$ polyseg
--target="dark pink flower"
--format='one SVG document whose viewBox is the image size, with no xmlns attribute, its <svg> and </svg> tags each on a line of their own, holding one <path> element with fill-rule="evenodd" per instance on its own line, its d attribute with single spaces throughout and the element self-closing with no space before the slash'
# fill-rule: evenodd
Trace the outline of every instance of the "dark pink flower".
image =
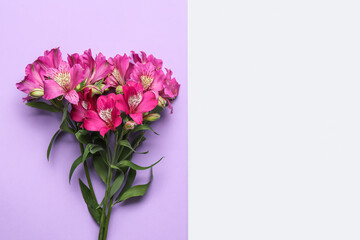
<svg viewBox="0 0 360 240">
<path fill-rule="evenodd" d="M 139 83 L 135 83 L 131 85 L 124 85 L 123 88 L 124 95 L 117 95 L 117 101 L 118 101 L 117 105 L 118 109 L 123 111 L 127 114 L 138 124 L 142 124 L 143 118 L 143 113 L 148 112 L 152 110 L 157 106 L 158 102 L 154 93 L 150 91 L 143 93 L 143 86 Z"/>
<path fill-rule="evenodd" d="M 106 96 L 104 95 L 100 96 L 97 100 L 97 111 L 93 110 L 88 110 L 86 116 L 84 120 L 84 126 L 86 130 L 93 131 L 99 131 L 103 137 L 110 129 L 115 131 L 118 126 L 122 123 L 122 119 L 120 115 L 120 110 L 116 108 L 116 102 L 117 96 L 112 93 Z"/>
<path fill-rule="evenodd" d="M 95 97 L 92 97 L 92 93 L 90 89 L 86 88 L 81 92 L 78 92 L 79 97 L 79 101 L 78 104 L 73 104 L 72 107 L 71 114 L 70 114 L 72 119 L 77 122 L 83 122 L 84 119 L 88 110 L 96 110 L 96 101 Z"/>
<path fill-rule="evenodd" d="M 149 62 L 144 64 L 139 62 L 134 65 L 132 72 L 129 79 L 142 84 L 144 91 L 153 91 L 155 94 L 157 98 L 158 96 L 158 92 L 162 90 L 163 88 L 163 82 L 165 78 L 164 74 L 162 70 L 156 70 L 155 66 L 151 63 Z"/>
<path fill-rule="evenodd" d="M 117 55 L 113 58 L 109 58 L 109 63 L 113 66 L 113 70 L 111 74 L 108 77 L 106 81 L 107 81 L 107 85 L 114 87 L 121 86 L 125 85 L 126 81 L 129 77 L 129 71 L 130 61 L 129 63 L 130 58 L 125 53 L 123 56 L 119 55 Z"/>
<path fill-rule="evenodd" d="M 45 91 L 44 95 L 44 99 L 50 100 L 60 96 L 64 96 L 71 104 L 77 104 L 79 100 L 78 93 L 74 90 L 78 84 L 84 80 L 84 71 L 82 67 L 78 64 L 73 65 L 70 69 L 68 62 L 62 61 L 59 66 L 59 68 L 49 68 L 46 73 L 46 74 L 50 79 L 44 81 L 44 87 Z"/>
</svg>

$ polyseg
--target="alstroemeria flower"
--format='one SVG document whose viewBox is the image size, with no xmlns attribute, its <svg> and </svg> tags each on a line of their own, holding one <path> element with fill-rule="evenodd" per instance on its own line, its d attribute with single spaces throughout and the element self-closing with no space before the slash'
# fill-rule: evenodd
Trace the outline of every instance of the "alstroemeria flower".
<svg viewBox="0 0 360 240">
<path fill-rule="evenodd" d="M 78 84 L 84 80 L 84 70 L 79 64 L 75 64 L 71 69 L 67 62 L 63 61 L 60 64 L 58 69 L 54 68 L 49 68 L 46 74 L 50 79 L 44 81 L 44 86 L 45 90 L 44 99 L 50 100 L 63 95 L 71 104 L 77 104 L 79 100 L 78 93 L 74 90 Z"/>
<path fill-rule="evenodd" d="M 156 70 L 158 70 L 162 68 L 163 63 L 164 62 L 160 59 L 155 58 L 152 54 L 148 56 L 147 56 L 145 52 L 141 51 L 141 57 L 133 51 L 131 51 L 131 55 L 134 62 L 135 63 L 139 62 L 144 63 L 150 62 L 151 63 L 154 65 Z"/>
<path fill-rule="evenodd" d="M 110 129 L 115 131 L 118 126 L 122 123 L 122 119 L 120 115 L 120 110 L 116 108 L 116 102 L 117 96 L 112 93 L 106 96 L 104 95 L 100 96 L 97 100 L 97 111 L 92 110 L 88 110 L 86 116 L 84 120 L 84 126 L 86 130 L 93 131 L 99 131 L 103 137 Z"/>
<path fill-rule="evenodd" d="M 134 65 L 132 72 L 130 76 L 130 80 L 141 83 L 143 87 L 144 91 L 153 91 L 155 94 L 157 99 L 158 95 L 158 92 L 162 90 L 163 88 L 163 82 L 165 78 L 163 71 L 161 70 L 156 71 L 156 70 L 155 66 L 151 63 L 149 62 L 144 64 L 139 62 Z"/>
<path fill-rule="evenodd" d="M 157 106 L 158 102 L 154 93 L 150 91 L 143 93 L 143 86 L 139 83 L 135 83 L 130 86 L 128 85 L 124 85 L 123 88 L 124 95 L 119 94 L 117 97 L 118 104 L 117 105 L 118 109 L 123 111 L 127 114 L 138 124 L 142 124 L 143 118 L 143 113 L 148 112 L 152 110 Z"/>
<path fill-rule="evenodd" d="M 107 61 L 105 56 L 101 53 L 100 53 L 95 57 L 95 61 L 92 55 L 91 49 L 87 49 L 82 55 L 77 54 L 77 53 L 70 55 L 68 55 L 68 61 L 71 67 L 75 64 L 80 64 L 85 71 L 85 78 L 87 78 L 87 85 L 92 85 L 97 82 L 106 77 L 113 71 L 113 68 L 111 64 Z"/>
<path fill-rule="evenodd" d="M 17 89 L 24 92 L 29 95 L 27 97 L 23 98 L 24 101 L 30 99 L 34 97 L 40 97 L 43 95 L 44 91 L 44 71 L 41 67 L 39 63 L 35 62 L 32 64 L 27 65 L 27 66 L 25 70 L 26 75 L 24 79 L 20 82 L 16 84 Z"/>
<path fill-rule="evenodd" d="M 78 92 L 79 97 L 79 101 L 78 104 L 74 104 L 72 105 L 72 109 L 70 114 L 72 119 L 77 122 L 83 122 L 86 116 L 87 111 L 90 110 L 96 110 L 96 101 L 95 97 L 92 97 L 92 93 L 90 89 L 86 88 L 81 92 Z"/>
<path fill-rule="evenodd" d="M 164 81 L 163 84 L 164 89 L 163 90 L 160 94 L 163 98 L 168 99 L 174 99 L 178 94 L 180 86 L 174 77 L 173 79 L 172 76 L 172 71 L 167 69 L 166 68 L 167 73 Z"/>
<path fill-rule="evenodd" d="M 117 55 L 113 58 L 109 58 L 109 63 L 113 66 L 113 70 L 111 74 L 108 77 L 106 81 L 107 81 L 107 85 L 114 87 L 126 85 L 125 84 L 129 74 L 129 70 L 130 62 L 129 63 L 130 58 L 125 53 L 123 56 L 119 55 Z"/>
<path fill-rule="evenodd" d="M 59 68 L 59 66 L 62 61 L 62 56 L 61 52 L 59 48 L 54 48 L 49 51 L 45 51 L 43 56 L 37 57 L 39 58 L 35 61 L 39 63 L 45 72 L 50 68 Z"/>
</svg>

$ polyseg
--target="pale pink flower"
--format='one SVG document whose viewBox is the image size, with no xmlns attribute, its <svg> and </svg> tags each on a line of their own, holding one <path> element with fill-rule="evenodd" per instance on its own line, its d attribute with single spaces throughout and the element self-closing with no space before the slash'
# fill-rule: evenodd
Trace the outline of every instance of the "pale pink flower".
<svg viewBox="0 0 360 240">
<path fill-rule="evenodd" d="M 32 64 L 27 65 L 26 69 L 25 70 L 26 75 L 24 79 L 20 82 L 16 84 L 17 89 L 24 92 L 29 95 L 26 97 L 22 99 L 25 101 L 37 96 L 35 96 L 32 94 L 30 94 L 34 91 L 43 92 L 44 90 L 44 71 L 40 65 L 39 63 L 35 62 Z"/>
<path fill-rule="evenodd" d="M 130 71 L 129 72 L 130 66 L 130 57 L 128 57 L 125 53 L 123 56 L 119 55 L 117 55 L 113 58 L 109 58 L 109 63 L 113 66 L 113 70 L 111 74 L 108 77 L 106 81 L 107 81 L 107 85 L 114 87 L 121 86 L 125 85 L 126 82 L 129 77 Z"/>
<path fill-rule="evenodd" d="M 45 88 L 44 99 L 48 100 L 56 98 L 60 96 L 64 96 L 71 104 L 77 104 L 79 100 L 78 93 L 74 90 L 78 84 L 84 80 L 84 71 L 82 67 L 78 64 L 74 64 L 71 68 L 68 63 L 64 61 L 62 61 L 59 66 L 59 68 L 49 68 L 46 73 L 46 74 L 50 79 L 44 81 L 44 90 Z"/>
<path fill-rule="evenodd" d="M 155 94 L 157 99 L 158 95 L 159 91 L 163 90 L 163 82 L 165 78 L 165 76 L 162 70 L 156 70 L 155 66 L 151 63 L 149 62 L 144 64 L 144 63 L 137 62 L 134 66 L 131 74 L 130 75 L 130 80 L 137 82 L 142 84 L 144 91 L 153 91 Z"/>
</svg>

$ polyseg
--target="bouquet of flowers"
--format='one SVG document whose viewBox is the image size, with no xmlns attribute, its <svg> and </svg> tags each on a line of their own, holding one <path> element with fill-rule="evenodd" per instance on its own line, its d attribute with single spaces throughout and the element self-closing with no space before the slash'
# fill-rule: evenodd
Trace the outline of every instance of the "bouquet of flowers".
<svg viewBox="0 0 360 240">
<path fill-rule="evenodd" d="M 17 88 L 27 94 L 24 100 L 28 106 L 52 112 L 58 112 L 62 114 L 62 118 L 59 129 L 51 139 L 47 152 L 48 160 L 54 140 L 62 130 L 74 135 L 79 143 L 81 154 L 72 164 L 69 175 L 69 182 L 77 166 L 82 165 L 86 174 L 87 185 L 79 179 L 81 192 L 90 214 L 99 225 L 99 240 L 106 239 L 111 212 L 113 206 L 130 198 L 144 196 L 153 178 L 152 167 L 158 163 L 161 159 L 149 166 L 139 166 L 131 161 L 134 153 L 147 154 L 136 150 L 141 143 L 146 140 L 144 131 L 151 131 L 157 134 L 150 126 L 151 122 L 158 120 L 163 109 L 168 108 L 173 111 L 172 103 L 178 94 L 180 86 L 172 75 L 172 71 L 168 69 L 163 70 L 163 62 L 152 55 L 148 55 L 143 52 L 139 53 L 131 52 L 130 56 L 120 54 L 108 59 L 100 52 L 94 59 L 90 49 L 80 55 L 76 53 L 68 56 L 67 61 L 63 61 L 59 47 L 46 52 L 35 61 L 26 67 L 24 80 L 16 84 Z M 91 160 L 96 173 L 105 184 L 105 193 L 103 198 L 100 202 L 94 192 L 88 167 Z M 133 186 L 136 171 L 150 169 L 151 173 L 150 181 L 146 184 Z"/>
</svg>

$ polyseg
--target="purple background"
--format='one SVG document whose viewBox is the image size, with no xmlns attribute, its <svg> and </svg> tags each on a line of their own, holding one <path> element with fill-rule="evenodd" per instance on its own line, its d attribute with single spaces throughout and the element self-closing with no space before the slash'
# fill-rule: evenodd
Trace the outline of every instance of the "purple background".
<svg viewBox="0 0 360 240">
<path fill-rule="evenodd" d="M 148 134 L 148 139 L 142 148 L 151 150 L 148 155 L 137 155 L 135 161 L 146 166 L 163 156 L 167 157 L 154 168 L 154 180 L 144 198 L 114 207 L 112 214 L 108 239 L 133 240 L 187 240 L 187 2 L 183 0 L 172 1 L 168 0 L 88 1 L 38 1 L 0 1 L 0 70 L 1 74 L 0 129 L 1 162 L 0 179 L 0 239 L 85 239 L 97 239 L 98 227 L 89 214 L 80 192 L 78 178 L 84 179 L 84 172 L 82 168 L 77 169 L 69 186 L 68 179 L 70 166 L 80 153 L 78 146 L 72 135 L 62 134 L 55 143 L 49 164 L 46 159 L 46 152 L 49 141 L 59 125 L 60 116 L 44 112 L 25 106 L 20 99 L 25 96 L 15 88 L 15 83 L 23 79 L 25 66 L 34 60 L 47 49 L 60 46 L 63 54 L 78 52 L 91 48 L 94 55 L 101 51 L 107 57 L 120 53 L 127 53 L 131 50 L 143 50 L 163 59 L 165 67 L 171 68 L 181 85 L 180 94 L 174 105 L 174 114 L 170 115 L 168 111 L 164 114 L 162 120 L 152 126 L 161 136 Z M 94 184 L 97 195 L 102 197 L 105 189 L 97 177 Z M 138 178 L 137 183 L 146 183 L 149 178 L 149 171 L 143 171 Z"/>
</svg>

